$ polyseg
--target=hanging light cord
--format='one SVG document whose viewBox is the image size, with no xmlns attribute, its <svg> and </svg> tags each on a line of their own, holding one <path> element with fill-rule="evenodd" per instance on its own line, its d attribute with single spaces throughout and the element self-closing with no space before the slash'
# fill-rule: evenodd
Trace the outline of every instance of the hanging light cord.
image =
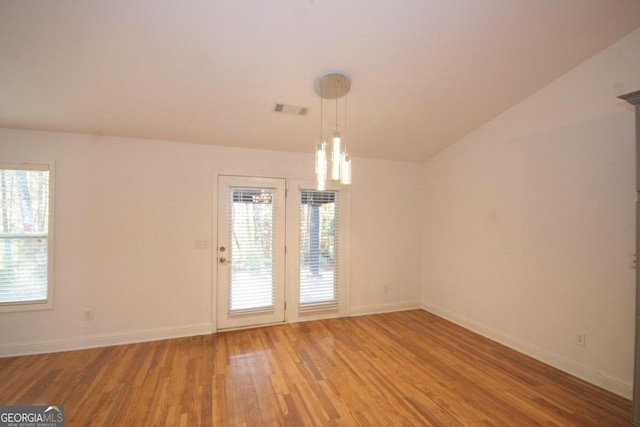
<svg viewBox="0 0 640 427">
<path fill-rule="evenodd" d="M 348 130 L 347 125 L 347 96 L 345 93 L 344 100 L 344 119 L 343 128 L 345 131 Z M 345 146 L 344 144 L 343 149 L 346 153 L 346 145 Z"/>
<path fill-rule="evenodd" d="M 320 92 L 321 104 L 320 113 L 321 111 L 320 118 L 320 142 L 324 141 L 323 140 L 323 114 L 323 101 L 324 97 L 323 95 L 322 84 L 320 84 Z"/>
<path fill-rule="evenodd" d="M 336 133 L 338 130 L 338 99 L 337 86 L 335 89 L 335 96 L 336 94 L 335 101 L 336 104 L 335 109 L 336 122 L 335 129 Z"/>
</svg>

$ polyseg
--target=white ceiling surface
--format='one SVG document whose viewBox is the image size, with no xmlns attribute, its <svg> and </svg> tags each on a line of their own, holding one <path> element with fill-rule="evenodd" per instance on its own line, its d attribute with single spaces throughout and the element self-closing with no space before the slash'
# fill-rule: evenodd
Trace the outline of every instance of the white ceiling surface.
<svg viewBox="0 0 640 427">
<path fill-rule="evenodd" d="M 320 99 L 313 90 L 314 78 L 328 70 L 343 70 L 352 76 L 345 128 L 342 98 L 339 103 L 339 120 L 348 147 L 354 156 L 394 160 L 423 161 L 640 26 L 640 0 L 617 0 L 237 0 L 83 0 L 30 1 L 0 0 L 0 127 L 74 132 L 302 152 L 311 152 L 320 132 Z M 309 107 L 306 117 L 272 112 L 275 102 Z M 334 101 L 324 101 L 325 137 L 335 122 Z"/>
</svg>

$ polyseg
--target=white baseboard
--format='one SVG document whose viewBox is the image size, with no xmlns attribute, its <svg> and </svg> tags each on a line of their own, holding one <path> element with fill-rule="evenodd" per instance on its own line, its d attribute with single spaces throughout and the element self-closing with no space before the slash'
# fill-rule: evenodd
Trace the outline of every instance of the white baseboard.
<svg viewBox="0 0 640 427">
<path fill-rule="evenodd" d="M 123 332 L 124 333 L 105 334 L 46 340 L 26 341 L 0 344 L 0 358 L 27 355 L 59 352 L 144 342 L 175 338 L 210 334 L 214 332 L 214 326 L 210 323 L 204 323 L 174 328 L 161 328 Z M 416 309 L 421 309 L 420 301 L 351 307 L 349 316 L 362 315 Z M 297 320 L 297 321 L 327 318 L 327 316 L 312 317 Z M 328 317 L 344 317 L 342 314 Z"/>
<path fill-rule="evenodd" d="M 77 350 L 92 348 L 136 343 L 192 336 L 212 334 L 212 324 L 204 323 L 174 328 L 161 328 L 132 331 L 120 333 L 85 336 L 52 340 L 30 341 L 0 344 L 0 357 L 7 357 Z"/>
<path fill-rule="evenodd" d="M 448 311 L 432 304 L 422 303 L 422 309 L 439 316 L 490 339 L 522 353 L 558 369 L 593 384 L 627 399 L 632 399 L 632 384 L 610 376 L 598 370 L 570 361 L 544 350 L 531 345 L 520 340 L 475 321 Z"/>
<path fill-rule="evenodd" d="M 350 307 L 350 315 L 355 316 L 372 314 L 376 314 L 388 312 L 402 311 L 407 310 L 418 309 L 422 308 L 421 301 L 409 301 L 407 302 L 394 303 L 386 304 L 381 304 L 354 306 Z"/>
<path fill-rule="evenodd" d="M 402 303 L 380 304 L 351 307 L 350 315 L 355 316 L 416 309 L 422 309 L 439 316 L 513 349 L 577 377 L 628 399 L 632 398 L 632 384 L 583 365 L 570 361 L 524 342 L 480 323 L 448 311 L 432 304 L 411 301 Z M 53 340 L 30 341 L 0 344 L 0 357 L 7 357 L 78 350 L 92 348 L 136 343 L 176 338 L 211 334 L 213 325 L 209 323 L 204 323 L 174 328 L 161 328 L 124 332 L 125 333 L 94 335 Z"/>
</svg>

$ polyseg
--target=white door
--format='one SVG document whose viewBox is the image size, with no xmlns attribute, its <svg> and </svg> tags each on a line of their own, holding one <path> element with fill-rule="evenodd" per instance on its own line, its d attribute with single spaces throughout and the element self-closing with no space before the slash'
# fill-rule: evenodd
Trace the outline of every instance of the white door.
<svg viewBox="0 0 640 427">
<path fill-rule="evenodd" d="M 217 244 L 218 328 L 222 329 L 243 327 L 282 322 L 285 318 L 285 209 L 286 183 L 285 179 L 240 177 L 234 176 L 218 176 L 218 240 Z"/>
</svg>

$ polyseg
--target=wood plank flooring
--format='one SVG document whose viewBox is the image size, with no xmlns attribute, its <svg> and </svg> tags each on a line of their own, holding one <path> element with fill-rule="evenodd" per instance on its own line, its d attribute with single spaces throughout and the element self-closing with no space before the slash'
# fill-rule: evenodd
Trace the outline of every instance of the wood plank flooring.
<svg viewBox="0 0 640 427">
<path fill-rule="evenodd" d="M 60 353 L 0 359 L 0 405 L 32 404 L 64 405 L 66 426 L 448 426 L 630 426 L 631 402 L 570 376 L 421 310 L 281 325 L 188 338 Z"/>
</svg>

